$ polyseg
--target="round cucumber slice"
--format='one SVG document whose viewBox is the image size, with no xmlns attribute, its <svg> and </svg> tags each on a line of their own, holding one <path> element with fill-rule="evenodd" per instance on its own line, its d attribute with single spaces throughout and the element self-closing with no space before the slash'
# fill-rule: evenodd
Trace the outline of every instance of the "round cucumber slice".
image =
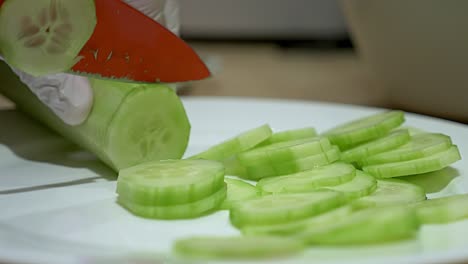
<svg viewBox="0 0 468 264">
<path fill-rule="evenodd" d="M 251 259 L 268 258 L 268 259 L 287 256 L 301 252 L 305 248 L 302 243 L 294 240 L 276 237 L 257 236 L 255 237 L 195 237 L 183 239 L 176 241 L 173 247 L 174 255 L 178 257 L 200 259 Z"/>
<path fill-rule="evenodd" d="M 118 203 L 120 204 L 134 214 L 145 218 L 164 219 L 186 219 L 199 217 L 219 208 L 219 207 L 226 197 L 227 189 L 225 185 L 220 190 L 213 194 L 200 200 L 189 203 L 176 205 L 164 206 L 142 205 L 126 199 L 120 196 L 118 198 Z"/>
<path fill-rule="evenodd" d="M 353 203 L 357 208 L 364 207 L 383 206 L 408 204 L 425 200 L 426 198 L 425 192 L 423 188 L 405 181 L 397 179 L 386 179 L 384 180 L 377 180 L 377 189 L 371 194 L 367 196 L 360 198 Z"/>
<path fill-rule="evenodd" d="M 315 128 L 310 127 L 306 127 L 306 128 L 295 129 L 277 132 L 272 134 L 271 137 L 266 140 L 260 144 L 258 145 L 260 146 L 264 146 L 272 144 L 286 141 L 290 141 L 304 139 L 315 137 L 317 136 L 317 132 L 316 132 Z"/>
<path fill-rule="evenodd" d="M 224 168 L 221 163 L 215 161 L 203 160 L 167 160 L 165 161 L 147 162 L 120 171 L 117 184 L 117 193 L 126 200 L 137 204 L 146 205 L 155 205 L 160 206 L 182 204 L 196 201 L 209 196 L 223 188 L 224 184 Z"/>
<path fill-rule="evenodd" d="M 322 191 L 313 193 L 299 194 L 287 194 L 269 195 L 259 198 L 245 201 L 234 205 L 230 211 L 230 219 L 232 224 L 237 227 L 241 228 L 245 226 L 256 225 L 267 225 L 291 222 L 313 216 L 337 207 L 344 203 L 344 198 L 340 193 L 331 191 Z"/>
<path fill-rule="evenodd" d="M 383 136 L 390 132 L 393 129 L 401 125 L 404 121 L 404 113 L 401 111 L 387 111 L 389 112 L 380 113 L 359 119 L 336 127 L 322 134 L 330 139 L 331 143 L 339 146 L 341 150 L 345 150 L 357 145 Z"/>
<path fill-rule="evenodd" d="M 468 194 L 461 194 L 447 197 L 432 199 L 421 202 L 414 205 L 420 221 L 424 224 L 443 224 L 452 222 L 468 218 Z"/>
<path fill-rule="evenodd" d="M 96 14 L 94 0 L 83 0 L 79 1 L 73 0 L 10 0 L 5 2 L 0 10 L 0 52 L 10 65 L 34 76 L 38 76 L 67 71 L 80 59 L 76 57 L 92 34 L 96 25 Z"/>
<path fill-rule="evenodd" d="M 248 183 L 241 180 L 226 178 L 225 182 L 227 185 L 227 196 L 220 208 L 223 209 L 230 209 L 234 203 L 236 203 L 255 198 L 259 196 L 259 192 L 256 187 Z"/>
<path fill-rule="evenodd" d="M 389 133 L 388 135 L 357 146 L 342 152 L 341 157 L 342 160 L 348 162 L 358 162 L 363 159 L 369 156 L 394 149 L 410 141 L 410 133 L 406 130 L 400 130 Z"/>
<path fill-rule="evenodd" d="M 131 91 L 125 98 L 111 120 L 108 128 L 107 147 L 110 158 L 118 169 L 129 167 L 146 161 L 172 159 L 180 159 L 185 152 L 190 134 L 190 124 L 184 108 L 178 96 L 171 88 L 161 85 L 141 85 Z"/>
<path fill-rule="evenodd" d="M 441 152 L 448 149 L 452 146 L 452 142 L 449 136 L 441 134 L 431 133 L 420 133 L 412 136 L 409 142 L 406 144 L 393 150 L 385 152 L 370 156 L 364 159 L 359 162 L 362 166 L 379 164 L 397 162 L 411 160 L 420 158 L 427 157 L 436 153 Z"/>
<path fill-rule="evenodd" d="M 406 161 L 373 165 L 366 166 L 361 169 L 366 172 L 376 177 L 381 178 L 387 178 L 419 174 L 435 171 L 442 169 L 461 159 L 461 157 L 458 148 L 454 145 L 448 149 L 441 152 L 436 153 L 427 157 Z"/>
<path fill-rule="evenodd" d="M 355 169 L 352 165 L 344 163 L 336 163 L 309 170 L 284 176 L 265 178 L 260 180 L 256 186 L 264 193 L 296 193 L 309 192 L 321 188 L 321 187 L 338 185 L 352 180 L 355 175 Z"/>
<path fill-rule="evenodd" d="M 377 186 L 377 181 L 371 176 L 359 170 L 356 170 L 356 176 L 351 180 L 345 183 L 339 185 L 333 186 L 328 186 L 323 188 L 343 193 L 348 199 L 356 199 L 370 194 L 376 190 Z"/>
<path fill-rule="evenodd" d="M 269 125 L 265 125 L 267 124 L 261 126 L 247 131 L 240 134 L 235 137 L 222 142 L 200 153 L 189 158 L 192 159 L 202 159 L 215 160 L 222 161 L 227 159 L 238 153 L 248 150 L 256 146 L 260 143 L 267 139 L 272 135 L 272 131 Z"/>
</svg>

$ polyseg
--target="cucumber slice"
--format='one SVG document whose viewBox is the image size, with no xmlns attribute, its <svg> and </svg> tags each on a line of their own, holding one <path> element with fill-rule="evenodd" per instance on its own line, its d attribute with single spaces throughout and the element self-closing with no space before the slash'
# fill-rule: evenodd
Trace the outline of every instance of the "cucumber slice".
<svg viewBox="0 0 468 264">
<path fill-rule="evenodd" d="M 261 179 L 256 186 L 264 193 L 297 193 L 308 192 L 319 189 L 321 187 L 338 185 L 349 181 L 353 179 L 355 175 L 355 169 L 352 165 L 343 163 L 335 163 L 310 170 L 288 175 Z"/>
<path fill-rule="evenodd" d="M 118 195 L 118 203 L 135 215 L 146 218 L 161 219 L 186 219 L 200 217 L 212 211 L 217 210 L 224 200 L 226 196 L 227 190 L 226 185 L 218 191 L 211 195 L 200 200 L 189 203 L 176 205 L 164 206 L 143 205 L 130 201 Z"/>
<path fill-rule="evenodd" d="M 401 125 L 404 121 L 404 113 L 401 111 L 389 111 L 387 112 L 379 113 L 350 122 L 344 124 L 336 127 L 324 133 L 323 135 L 328 137 L 332 144 L 338 145 L 342 151 L 357 145 L 383 136 L 390 132 L 393 129 Z"/>
<path fill-rule="evenodd" d="M 235 204 L 230 211 L 230 220 L 233 225 L 240 228 L 252 225 L 267 225 L 291 222 L 313 216 L 340 206 L 344 203 L 344 198 L 340 193 L 331 191 L 322 191 L 313 193 L 297 194 L 287 194 L 269 195 Z"/>
<path fill-rule="evenodd" d="M 415 236 L 419 227 L 419 222 L 415 212 L 412 208 L 402 207 L 371 208 L 352 213 L 345 217 L 338 218 L 333 221 L 319 225 L 309 225 L 303 230 L 292 238 L 300 240 L 308 244 L 337 245 L 349 245 L 364 244 L 381 243 L 411 238 Z"/>
<path fill-rule="evenodd" d="M 337 146 L 332 146 L 332 148 L 324 153 L 310 156 L 303 158 L 287 162 L 275 163 L 269 166 L 265 165 L 260 165 L 252 167 L 244 167 L 244 171 L 237 170 L 245 175 L 238 175 L 251 180 L 258 180 L 267 177 L 277 176 L 291 174 L 303 171 L 310 170 L 322 166 L 327 165 L 336 161 L 340 159 L 340 152 Z"/>
<path fill-rule="evenodd" d="M 357 207 L 365 207 L 382 206 L 395 205 L 408 204 L 422 201 L 426 199 L 426 197 L 424 189 L 417 185 L 415 185 L 405 181 L 397 179 L 387 179 L 383 180 L 377 180 L 377 189 L 371 194 L 367 196 L 357 199 L 354 203 Z"/>
<path fill-rule="evenodd" d="M 441 152 L 448 149 L 452 146 L 452 142 L 450 137 L 442 134 L 430 133 L 420 133 L 412 136 L 410 141 L 406 144 L 394 150 L 382 153 L 368 157 L 360 161 L 360 163 L 362 166 L 379 164 L 397 162 L 411 160 L 430 156 L 436 153 Z"/>
<path fill-rule="evenodd" d="M 388 135 L 357 146 L 342 152 L 341 157 L 342 160 L 348 162 L 354 162 L 359 161 L 369 156 L 394 149 L 410 141 L 410 135 L 408 130 L 400 130 L 389 133 Z"/>
<path fill-rule="evenodd" d="M 247 131 L 242 133 L 235 137 L 227 140 L 216 145 L 200 153 L 189 158 L 192 159 L 204 159 L 222 161 L 227 159 L 236 154 L 240 153 L 250 149 L 267 139 L 272 135 L 272 130 L 267 124 L 261 126 Z"/>
<path fill-rule="evenodd" d="M 94 1 L 90 0 L 84 0 L 80 1 L 72 0 L 10 0 L 5 2 L 0 10 L 0 52 L 10 65 L 34 76 L 43 75 L 67 71 L 80 59 L 76 57 L 92 34 L 96 25 L 96 13 Z"/>
<path fill-rule="evenodd" d="M 452 145 L 449 149 L 439 152 L 427 157 L 406 161 L 373 165 L 365 166 L 361 169 L 366 172 L 376 177 L 381 178 L 388 178 L 395 177 L 425 173 L 439 170 L 444 168 L 461 159 L 461 157 L 457 146 Z"/>
<path fill-rule="evenodd" d="M 342 184 L 334 186 L 328 186 L 324 188 L 342 193 L 349 199 L 356 199 L 370 194 L 377 189 L 377 181 L 371 176 L 359 170 L 356 170 L 356 176 L 352 180 Z"/>
<path fill-rule="evenodd" d="M 318 226 L 335 222 L 341 219 L 346 217 L 353 212 L 353 206 L 343 206 L 313 217 L 302 220 L 281 224 L 272 225 L 254 226 L 246 226 L 241 230 L 244 235 L 249 236 L 260 236 L 264 235 L 273 236 L 285 236 L 287 237 L 301 232 L 308 226 Z"/>
<path fill-rule="evenodd" d="M 305 128 L 295 129 L 277 132 L 272 134 L 270 138 L 259 144 L 259 146 L 263 146 L 272 144 L 280 142 L 297 140 L 301 139 L 305 139 L 315 137 L 317 136 L 317 132 L 316 132 L 315 128 L 309 127 Z"/>
<path fill-rule="evenodd" d="M 259 196 L 259 192 L 257 188 L 250 184 L 241 180 L 226 178 L 225 182 L 227 185 L 227 196 L 220 208 L 223 209 L 230 209 L 234 203 L 236 203 L 247 200 L 255 198 Z"/>
<path fill-rule="evenodd" d="M 290 239 L 275 237 L 258 236 L 256 237 L 195 237 L 182 239 L 175 242 L 173 249 L 174 255 L 178 257 L 196 259 L 261 259 L 265 258 L 269 259 L 273 258 L 289 256 L 300 252 L 304 249 L 304 245 L 300 242 Z"/>
<path fill-rule="evenodd" d="M 165 161 L 149 162 L 121 170 L 119 174 L 117 185 L 117 192 L 119 196 L 126 200 L 137 204 L 146 205 L 155 205 L 159 206 L 183 204 L 196 201 L 209 196 L 224 187 L 224 168 L 222 164 L 216 161 L 202 160 L 167 160 Z"/>
<path fill-rule="evenodd" d="M 303 139 L 276 143 L 262 147 L 257 148 L 238 154 L 237 158 L 242 165 L 247 166 L 256 166 L 260 164 L 267 165 L 273 165 L 279 162 L 285 162 L 314 155 L 323 153 L 332 148 L 327 138 L 315 137 L 317 138 Z"/>
<path fill-rule="evenodd" d="M 452 196 L 427 200 L 414 205 L 420 221 L 424 224 L 443 224 L 452 222 L 468 218 L 468 194 L 461 194 Z"/>
</svg>

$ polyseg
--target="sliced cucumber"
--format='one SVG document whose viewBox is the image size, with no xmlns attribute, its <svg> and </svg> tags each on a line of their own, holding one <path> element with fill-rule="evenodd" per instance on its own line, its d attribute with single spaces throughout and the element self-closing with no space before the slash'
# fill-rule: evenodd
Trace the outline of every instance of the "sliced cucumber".
<svg viewBox="0 0 468 264">
<path fill-rule="evenodd" d="M 255 237 L 195 237 L 183 239 L 176 241 L 173 247 L 174 254 L 178 257 L 198 259 L 256 259 L 265 258 L 269 259 L 274 258 L 288 256 L 301 252 L 304 248 L 304 244 L 295 240 L 276 237 L 257 236 Z"/>
<path fill-rule="evenodd" d="M 200 153 L 189 158 L 192 159 L 203 159 L 223 161 L 238 153 L 243 152 L 252 148 L 267 139 L 272 135 L 272 131 L 269 125 L 266 124 L 261 126 L 242 133 L 235 137 L 227 140 L 216 145 Z"/>
<path fill-rule="evenodd" d="M 362 244 L 381 243 L 410 238 L 414 237 L 419 227 L 419 222 L 414 209 L 402 206 L 400 207 L 370 208 L 358 211 L 341 218 L 337 218 L 330 222 L 319 225 L 309 225 L 302 231 L 292 238 L 303 241 L 308 244 L 339 245 L 351 245 Z"/>
<path fill-rule="evenodd" d="M 200 200 L 194 201 L 190 203 L 176 205 L 164 206 L 142 205 L 126 199 L 120 196 L 118 198 L 118 203 L 120 204 L 134 214 L 141 217 L 159 219 L 181 219 L 196 218 L 218 209 L 226 197 L 227 189 L 225 185 L 220 190 L 213 194 Z"/>
<path fill-rule="evenodd" d="M 230 211 L 230 220 L 233 225 L 240 228 L 252 225 L 267 225 L 291 222 L 313 216 L 340 206 L 344 203 L 344 198 L 340 193 L 331 191 L 322 191 L 313 193 L 297 194 L 287 194 L 269 195 L 235 204 Z"/>
<path fill-rule="evenodd" d="M 353 203 L 358 207 L 386 206 L 391 205 L 400 205 L 423 201 L 426 197 L 424 189 L 417 185 L 415 185 L 405 181 L 396 179 L 387 179 L 383 180 L 377 180 L 377 189 L 371 194 L 367 196 L 360 198 Z"/>
<path fill-rule="evenodd" d="M 341 150 L 345 150 L 357 145 L 383 136 L 390 132 L 393 129 L 401 125 L 404 121 L 404 113 L 400 111 L 390 111 L 376 114 L 350 122 L 344 124 L 336 127 L 324 133 L 323 135 L 328 137 L 332 143 L 339 146 Z"/>
<path fill-rule="evenodd" d="M 5 2 L 0 10 L 0 52 L 7 62 L 12 66 L 32 75 L 37 76 L 67 71 L 80 59 L 76 57 L 92 34 L 96 25 L 96 13 L 94 1 L 90 0 L 84 0 L 80 1 L 72 0 L 10 0 Z"/>
<path fill-rule="evenodd" d="M 461 194 L 447 197 L 432 199 L 421 202 L 414 205 L 420 221 L 424 224 L 441 224 L 448 223 L 468 218 L 468 194 Z"/>
<path fill-rule="evenodd" d="M 332 148 L 331 147 L 329 140 L 326 138 L 315 137 L 317 138 L 303 139 L 276 143 L 262 147 L 257 148 L 238 154 L 237 158 L 242 165 L 247 166 L 256 166 L 260 164 L 267 165 L 273 165 L 279 162 L 283 163 L 289 161 L 302 158 L 309 156 L 323 153 Z"/>
<path fill-rule="evenodd" d="M 223 209 L 230 209 L 234 203 L 235 203 L 258 197 L 259 193 L 258 189 L 254 186 L 248 183 L 241 180 L 226 178 L 225 181 L 227 185 L 227 196 L 220 208 Z"/>
<path fill-rule="evenodd" d="M 343 161 L 352 162 L 360 161 L 365 158 L 376 154 L 394 149 L 410 141 L 410 135 L 408 130 L 399 130 L 389 133 L 388 135 L 357 146 L 342 152 L 341 154 L 341 158 Z"/>
<path fill-rule="evenodd" d="M 331 149 L 322 154 L 318 154 L 295 160 L 286 162 L 274 163 L 269 166 L 267 165 L 259 165 L 251 167 L 244 167 L 244 171 L 237 171 L 246 174 L 239 176 L 252 180 L 258 180 L 262 178 L 276 176 L 291 174 L 312 169 L 332 163 L 340 159 L 340 153 L 339 149 L 335 145 Z"/>
<path fill-rule="evenodd" d="M 429 133 L 420 133 L 412 136 L 410 141 L 406 144 L 394 150 L 382 153 L 368 157 L 360 161 L 360 163 L 362 166 L 379 164 L 397 162 L 411 160 L 420 158 L 427 157 L 434 154 L 449 149 L 452 145 L 451 138 L 443 134 Z"/>
<path fill-rule="evenodd" d="M 356 170 L 356 176 L 352 180 L 342 184 L 334 186 L 328 186 L 324 188 L 342 193 L 349 199 L 356 199 L 370 194 L 377 189 L 377 181 L 371 176 L 359 170 Z"/>
<path fill-rule="evenodd" d="M 352 165 L 344 163 L 335 163 L 310 170 L 288 175 L 261 179 L 256 186 L 264 193 L 294 193 L 309 192 L 321 188 L 321 187 L 338 185 L 349 181 L 353 179 L 355 175 L 355 169 Z"/>
<path fill-rule="evenodd" d="M 388 178 L 395 177 L 425 173 L 439 170 L 444 168 L 461 159 L 461 157 L 457 146 L 454 145 L 448 149 L 423 158 L 406 161 L 373 165 L 365 166 L 361 169 L 366 172 L 376 177 L 381 178 Z"/>
<path fill-rule="evenodd" d="M 183 204 L 196 201 L 209 196 L 221 189 L 224 185 L 224 167 L 220 162 L 205 160 L 168 160 L 164 161 L 148 162 L 119 171 L 117 187 L 117 192 L 121 198 L 131 202 L 143 205 L 155 205 L 159 206 Z"/>
<path fill-rule="evenodd" d="M 295 129 L 273 133 L 271 137 L 260 144 L 259 146 L 263 146 L 286 141 L 290 141 L 309 138 L 316 137 L 317 135 L 315 128 L 309 127 L 305 128 Z"/>
</svg>

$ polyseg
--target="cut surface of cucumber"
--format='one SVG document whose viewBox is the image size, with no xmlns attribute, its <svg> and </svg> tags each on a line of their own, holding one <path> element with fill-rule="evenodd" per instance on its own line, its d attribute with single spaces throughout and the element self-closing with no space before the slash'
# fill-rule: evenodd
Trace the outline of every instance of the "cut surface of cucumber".
<svg viewBox="0 0 468 264">
<path fill-rule="evenodd" d="M 38 76 L 67 71 L 80 59 L 76 57 L 92 34 L 96 25 L 96 13 L 94 1 L 90 0 L 77 1 L 73 0 L 11 0 L 5 2 L 0 10 L 0 53 L 10 65 L 34 76 Z"/>
<path fill-rule="evenodd" d="M 426 199 L 425 192 L 423 188 L 419 186 L 402 180 L 396 179 L 382 179 L 377 181 L 377 188 L 372 194 L 358 199 L 353 203 L 358 207 L 386 206 L 393 205 L 402 205 L 409 204 L 422 201 Z"/>
<path fill-rule="evenodd" d="M 189 158 L 192 159 L 202 159 L 215 160 L 222 161 L 227 159 L 234 155 L 245 151 L 251 149 L 270 137 L 272 133 L 270 126 L 265 124 L 261 126 L 244 132 L 232 138 L 215 145 L 206 150 Z"/>
<path fill-rule="evenodd" d="M 447 197 L 432 199 L 417 203 L 412 206 L 416 209 L 420 222 L 424 224 L 443 224 L 452 222 L 468 218 L 468 194 L 460 194 Z"/>
<path fill-rule="evenodd" d="M 329 138 L 332 143 L 339 146 L 342 151 L 358 144 L 378 138 L 383 136 L 390 132 L 391 130 L 400 126 L 404 121 L 404 113 L 400 111 L 387 111 L 362 118 L 346 123 L 326 131 L 323 135 Z"/>
<path fill-rule="evenodd" d="M 258 197 L 259 195 L 259 190 L 254 186 L 248 183 L 241 180 L 235 179 L 225 178 L 225 182 L 227 185 L 227 196 L 220 208 L 223 209 L 230 209 L 234 203 L 240 202 Z"/>
<path fill-rule="evenodd" d="M 461 157 L 457 146 L 453 145 L 448 149 L 423 158 L 399 162 L 379 164 L 375 165 L 364 166 L 362 170 L 378 178 L 389 178 L 409 175 L 420 174 L 439 170 L 444 168 L 461 159 Z"/>
<path fill-rule="evenodd" d="M 123 198 L 128 201 L 143 205 L 155 205 L 159 206 L 183 204 L 193 202 L 209 196 L 221 189 L 224 185 L 224 168 L 221 162 L 206 160 L 168 160 L 164 161 L 156 161 L 148 162 L 124 169 L 119 172 L 117 187 L 117 193 Z"/>
<path fill-rule="evenodd" d="M 385 136 L 357 146 L 342 152 L 341 157 L 342 160 L 348 162 L 354 162 L 359 161 L 369 156 L 394 149 L 410 141 L 410 133 L 406 130 L 400 130 L 392 132 Z"/>
<path fill-rule="evenodd" d="M 230 211 L 230 219 L 232 224 L 237 227 L 241 228 L 245 226 L 256 225 L 267 225 L 291 222 L 313 216 L 340 206 L 345 202 L 344 198 L 340 193 L 331 191 L 322 191 L 313 193 L 297 194 L 287 194 L 269 195 L 235 204 Z"/>
<path fill-rule="evenodd" d="M 301 252 L 304 248 L 304 244 L 298 241 L 284 238 L 264 236 L 257 236 L 253 237 L 194 237 L 183 239 L 176 241 L 173 247 L 173 254 L 178 257 L 200 259 L 268 259 L 289 256 Z"/>
<path fill-rule="evenodd" d="M 352 165 L 344 163 L 332 163 L 334 164 L 327 165 L 317 168 L 293 174 L 281 176 L 261 179 L 256 186 L 264 193 L 297 193 L 308 192 L 319 189 L 321 187 L 338 185 L 352 180 L 355 176 L 355 169 Z"/>
<path fill-rule="evenodd" d="M 161 219 L 186 219 L 199 217 L 212 211 L 217 210 L 226 197 L 227 189 L 224 185 L 220 190 L 213 194 L 200 200 L 184 204 L 164 206 L 142 205 L 126 199 L 120 196 L 118 198 L 118 203 L 135 215 L 146 218 Z"/>
<path fill-rule="evenodd" d="M 359 198 L 365 196 L 369 195 L 377 189 L 377 182 L 375 178 L 359 170 L 356 170 L 356 176 L 351 180 L 342 184 L 334 186 L 328 186 L 323 188 L 343 193 L 350 200 Z"/>
<path fill-rule="evenodd" d="M 450 137 L 442 134 L 432 133 L 420 133 L 413 135 L 408 143 L 391 151 L 385 152 L 370 156 L 360 161 L 361 166 L 371 165 L 404 161 L 416 159 L 426 157 L 434 154 L 448 149 L 452 146 L 452 142 Z"/>
<path fill-rule="evenodd" d="M 259 146 L 263 146 L 272 144 L 280 142 L 296 140 L 309 138 L 316 137 L 317 135 L 316 129 L 311 127 L 307 127 L 305 128 L 295 129 L 282 131 L 273 133 L 270 138 L 259 144 Z"/>
</svg>

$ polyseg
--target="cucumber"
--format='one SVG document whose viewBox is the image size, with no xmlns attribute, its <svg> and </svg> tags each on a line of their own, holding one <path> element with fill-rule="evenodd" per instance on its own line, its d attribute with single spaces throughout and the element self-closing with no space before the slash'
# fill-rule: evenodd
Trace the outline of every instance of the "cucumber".
<svg viewBox="0 0 468 264">
<path fill-rule="evenodd" d="M 95 154 L 104 162 L 115 171 L 150 160 L 178 159 L 183 155 L 187 146 L 190 133 L 190 124 L 183 106 L 174 90 L 165 85 L 155 84 L 141 84 L 127 83 L 89 78 L 93 91 L 94 101 L 92 110 L 85 122 L 77 126 L 68 126 L 46 106 L 27 88 L 4 62 L 0 62 L 0 92 L 15 102 L 17 107 L 70 140 Z"/>
<path fill-rule="evenodd" d="M 259 146 L 263 146 L 272 144 L 286 141 L 290 141 L 315 137 L 317 136 L 317 132 L 316 132 L 315 128 L 310 127 L 306 127 L 306 128 L 295 129 L 277 132 L 272 134 L 270 138 L 259 144 Z"/>
<path fill-rule="evenodd" d="M 267 139 L 272 135 L 272 131 L 269 125 L 266 124 L 261 126 L 244 132 L 232 138 L 213 146 L 206 150 L 189 158 L 192 159 L 204 159 L 221 161 L 225 160 L 238 153 L 243 152 L 252 148 Z"/>
<path fill-rule="evenodd" d="M 238 172 L 246 174 L 243 175 L 238 175 L 244 178 L 252 180 L 257 180 L 268 177 L 286 175 L 308 170 L 312 169 L 332 163 L 340 159 L 340 152 L 336 146 L 333 146 L 331 149 L 322 154 L 318 154 L 295 160 L 286 162 L 274 163 L 269 166 L 267 165 L 259 165 L 251 167 L 243 167 L 242 170 L 238 168 Z"/>
<path fill-rule="evenodd" d="M 367 244 L 384 243 L 404 239 L 414 238 L 420 225 L 418 219 L 414 210 L 403 206 L 398 207 L 372 208 L 358 211 L 341 218 L 337 218 L 332 221 L 318 225 L 309 225 L 299 233 L 293 236 L 293 238 L 302 241 L 307 244 L 336 245 L 348 245 Z"/>
<path fill-rule="evenodd" d="M 398 205 L 409 204 L 422 201 L 426 199 L 425 190 L 421 187 L 405 181 L 397 179 L 383 179 L 381 180 L 377 180 L 377 189 L 371 194 L 367 196 L 360 198 L 353 203 L 357 207 L 368 207 L 381 206 Z"/>
<path fill-rule="evenodd" d="M 290 222 L 310 217 L 319 214 L 337 207 L 344 203 L 344 198 L 340 193 L 331 191 L 321 191 L 317 192 L 300 194 L 287 194 L 269 195 L 235 204 L 230 211 L 230 219 L 232 224 L 238 228 L 242 228 L 246 226 L 256 225 L 269 225 Z"/>
<path fill-rule="evenodd" d="M 427 157 L 434 154 L 449 149 L 452 145 L 451 138 L 443 134 L 431 133 L 420 133 L 412 136 L 408 143 L 391 151 L 385 152 L 375 155 L 370 156 L 360 161 L 361 166 L 373 165 L 378 164 L 397 162 L 411 160 L 420 158 Z"/>
<path fill-rule="evenodd" d="M 426 157 L 407 161 L 389 163 L 365 166 L 361 169 L 366 172 L 376 177 L 381 178 L 387 178 L 419 174 L 435 171 L 442 169 L 461 159 L 461 157 L 457 146 L 453 145 L 448 149 L 434 154 Z"/>
<path fill-rule="evenodd" d="M 279 162 L 285 162 L 294 160 L 317 154 L 321 154 L 331 149 L 330 141 L 326 138 L 315 137 L 315 138 L 281 142 L 257 148 L 238 154 L 237 158 L 242 166 L 256 166 L 260 164 L 267 165 L 273 165 Z"/>
<path fill-rule="evenodd" d="M 234 203 L 236 203 L 255 198 L 259 196 L 259 192 L 257 188 L 250 184 L 241 180 L 226 178 L 225 182 L 227 185 L 227 196 L 220 208 L 223 209 L 230 209 Z"/>
<path fill-rule="evenodd" d="M 424 224 L 443 224 L 452 222 L 468 218 L 468 194 L 460 194 L 446 197 L 427 200 L 413 205 L 418 215 L 420 222 Z"/>
<path fill-rule="evenodd" d="M 341 150 L 345 150 L 364 142 L 379 138 L 389 133 L 393 129 L 399 127 L 405 120 L 403 111 L 386 111 L 388 112 L 379 113 L 352 121 L 341 125 L 327 131 L 322 135 L 329 138 L 332 143 L 339 146 Z"/>
<path fill-rule="evenodd" d="M 226 197 L 227 189 L 224 185 L 220 190 L 209 196 L 202 199 L 190 203 L 174 205 L 164 206 L 144 205 L 130 201 L 118 195 L 118 203 L 135 215 L 146 218 L 161 219 L 186 219 L 200 217 L 218 209 Z"/>
<path fill-rule="evenodd" d="M 211 237 L 194 237 L 177 240 L 173 246 L 173 253 L 176 257 L 194 259 L 270 259 L 288 256 L 299 253 L 305 248 L 303 244 L 298 241 L 284 238 L 263 236 L 249 237 Z"/>
<path fill-rule="evenodd" d="M 0 53 L 10 65 L 34 76 L 38 76 L 67 71 L 80 60 L 77 56 L 94 31 L 96 24 L 96 13 L 94 1 L 90 0 L 83 0 L 79 1 L 73 0 L 10 0 L 5 2 L 0 10 Z"/>
<path fill-rule="evenodd" d="M 209 196 L 224 187 L 224 167 L 220 162 L 205 160 L 167 160 L 165 161 L 156 161 L 148 162 L 124 169 L 120 171 L 117 184 L 117 193 L 124 199 L 142 205 L 155 205 L 159 206 L 183 204 L 196 201 Z"/>
<path fill-rule="evenodd" d="M 400 130 L 389 133 L 388 135 L 357 146 L 342 152 L 341 155 L 341 160 L 348 162 L 358 162 L 367 157 L 376 154 L 394 149 L 410 141 L 410 135 L 408 130 Z"/>
<path fill-rule="evenodd" d="M 335 163 L 310 170 L 288 175 L 261 179 L 256 186 L 260 189 L 262 193 L 297 193 L 308 192 L 319 189 L 321 187 L 337 185 L 350 181 L 355 177 L 356 171 L 352 165 L 343 163 Z"/>
<path fill-rule="evenodd" d="M 371 176 L 359 170 L 356 170 L 356 176 L 351 180 L 345 183 L 339 185 L 333 186 L 328 186 L 323 188 L 343 193 L 350 200 L 359 198 L 370 194 L 377 189 L 377 181 Z"/>
</svg>

